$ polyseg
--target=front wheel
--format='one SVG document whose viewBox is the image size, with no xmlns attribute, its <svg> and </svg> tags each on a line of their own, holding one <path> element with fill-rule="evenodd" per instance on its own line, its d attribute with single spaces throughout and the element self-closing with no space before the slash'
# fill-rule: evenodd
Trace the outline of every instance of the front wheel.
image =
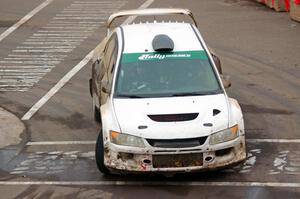
<svg viewBox="0 0 300 199">
<path fill-rule="evenodd" d="M 94 121 L 98 122 L 96 123 L 101 123 L 101 117 L 99 108 L 97 107 L 95 102 L 93 98 L 92 100 L 93 111 L 94 117 Z"/>
<path fill-rule="evenodd" d="M 94 105 L 93 107 L 94 111 L 93 109 L 94 115 L 94 119 L 97 123 L 101 123 L 101 119 L 100 110 Z"/>
<path fill-rule="evenodd" d="M 96 145 L 95 153 L 95 157 L 97 165 L 99 171 L 103 173 L 105 175 L 109 175 L 110 173 L 110 172 L 107 168 L 104 163 L 104 148 L 103 137 L 102 130 L 100 130 L 97 140 Z"/>
</svg>

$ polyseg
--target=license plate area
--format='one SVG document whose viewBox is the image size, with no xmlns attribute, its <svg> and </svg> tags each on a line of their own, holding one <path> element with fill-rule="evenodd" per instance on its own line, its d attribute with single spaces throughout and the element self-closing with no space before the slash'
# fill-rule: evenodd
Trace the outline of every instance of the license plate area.
<svg viewBox="0 0 300 199">
<path fill-rule="evenodd" d="M 173 154 L 163 155 L 154 155 L 152 156 L 153 168 L 174 168 L 183 167 L 202 166 L 203 164 L 203 154 L 201 153 L 196 153 L 192 154 L 177 154 L 171 155 Z"/>
</svg>

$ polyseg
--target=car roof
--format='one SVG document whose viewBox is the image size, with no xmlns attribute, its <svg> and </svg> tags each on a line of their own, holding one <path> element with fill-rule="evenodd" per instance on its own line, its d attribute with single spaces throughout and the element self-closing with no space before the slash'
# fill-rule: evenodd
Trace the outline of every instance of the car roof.
<svg viewBox="0 0 300 199">
<path fill-rule="evenodd" d="M 123 53 L 132 53 L 145 52 L 147 49 L 147 52 L 154 52 L 152 45 L 152 41 L 155 36 L 160 34 L 164 34 L 168 36 L 172 39 L 174 43 L 174 47 L 173 51 L 190 51 L 203 50 L 203 48 L 196 34 L 196 33 L 191 24 L 187 23 L 183 23 L 167 22 L 168 23 L 160 22 L 155 22 L 151 23 L 145 23 L 125 25 L 121 26 L 123 30 L 124 38 L 124 48 Z"/>
</svg>

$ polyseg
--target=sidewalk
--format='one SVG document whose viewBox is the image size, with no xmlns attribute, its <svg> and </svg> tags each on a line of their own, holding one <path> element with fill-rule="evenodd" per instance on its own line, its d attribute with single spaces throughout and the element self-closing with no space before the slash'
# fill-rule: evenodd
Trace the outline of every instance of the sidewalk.
<svg viewBox="0 0 300 199">
<path fill-rule="evenodd" d="M 0 107 L 0 149 L 11 145 L 16 145 L 20 143 L 21 143 L 22 140 L 20 136 L 22 136 L 21 135 L 25 129 L 25 127 L 21 120 L 13 114 Z"/>
</svg>

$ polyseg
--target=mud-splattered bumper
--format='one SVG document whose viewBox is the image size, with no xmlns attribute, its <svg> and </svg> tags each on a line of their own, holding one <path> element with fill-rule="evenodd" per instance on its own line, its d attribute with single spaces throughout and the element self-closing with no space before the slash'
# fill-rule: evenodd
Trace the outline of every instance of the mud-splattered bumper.
<svg viewBox="0 0 300 199">
<path fill-rule="evenodd" d="M 246 159 L 245 136 L 241 136 L 233 140 L 228 142 L 210 146 L 207 142 L 200 147 L 171 149 L 150 147 L 146 148 L 139 148 L 116 145 L 109 142 L 105 144 L 105 165 L 110 169 L 114 171 L 135 172 L 188 172 L 221 168 L 236 164 Z"/>
</svg>

